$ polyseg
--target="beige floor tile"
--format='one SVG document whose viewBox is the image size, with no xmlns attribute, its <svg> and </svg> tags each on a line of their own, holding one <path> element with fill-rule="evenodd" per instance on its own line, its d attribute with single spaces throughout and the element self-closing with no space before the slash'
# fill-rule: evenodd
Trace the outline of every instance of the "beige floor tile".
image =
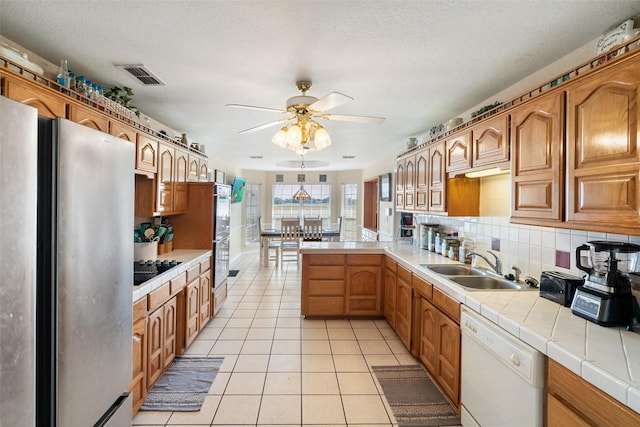
<svg viewBox="0 0 640 427">
<path fill-rule="evenodd" d="M 253 320 L 252 327 L 257 328 L 271 328 L 275 329 L 276 322 L 277 320 L 277 316 L 269 317 L 260 317 L 256 316 Z"/>
<path fill-rule="evenodd" d="M 151 411 L 140 411 L 133 417 L 133 425 L 165 425 L 168 421 L 171 415 L 171 412 Z"/>
<path fill-rule="evenodd" d="M 328 333 L 326 328 L 313 328 L 303 327 L 301 332 L 303 340 L 328 340 Z"/>
<path fill-rule="evenodd" d="M 219 395 L 207 395 L 201 407 L 200 411 L 190 412 L 173 412 L 167 424 L 169 426 L 188 424 L 210 424 L 212 421 L 222 397 Z"/>
<path fill-rule="evenodd" d="M 370 373 L 348 373 L 345 372 L 341 373 L 337 373 L 338 381 L 340 389 L 340 393 L 343 395 L 348 395 L 357 394 L 361 395 L 372 394 L 378 394 L 379 392 Z"/>
<path fill-rule="evenodd" d="M 387 344 L 393 353 L 398 354 L 407 354 L 410 352 L 409 351 L 399 339 L 387 339 Z"/>
<path fill-rule="evenodd" d="M 390 328 L 386 329 L 379 329 L 379 331 L 384 338 L 390 340 L 397 340 L 398 338 L 397 334 Z"/>
<path fill-rule="evenodd" d="M 316 395 L 331 394 L 340 394 L 336 377 L 335 373 L 302 372 L 302 395 L 312 394 Z"/>
<path fill-rule="evenodd" d="M 233 314 L 234 319 L 235 318 L 253 318 L 255 315 L 257 310 L 255 309 L 236 309 Z"/>
<path fill-rule="evenodd" d="M 254 326 L 249 329 L 245 339 L 250 340 L 272 340 L 275 332 L 275 328 L 269 327 L 258 327 Z"/>
<path fill-rule="evenodd" d="M 366 362 L 364 357 L 360 354 L 354 355 L 338 355 L 334 354 L 333 356 L 336 372 L 369 372 L 369 368 Z"/>
<path fill-rule="evenodd" d="M 263 390 L 266 373 L 249 373 L 236 372 L 232 373 L 225 391 L 225 395 L 239 394 L 248 395 L 259 394 L 261 395 Z"/>
<path fill-rule="evenodd" d="M 210 340 L 217 340 L 223 328 L 213 327 L 208 327 L 208 325 L 198 334 L 197 338 L 199 339 Z"/>
<path fill-rule="evenodd" d="M 302 372 L 335 372 L 335 369 L 332 355 L 302 354 Z"/>
<path fill-rule="evenodd" d="M 398 361 L 400 365 L 405 365 L 420 364 L 420 361 L 413 356 L 409 353 L 405 354 L 396 354 L 395 356 Z"/>
<path fill-rule="evenodd" d="M 228 328 L 247 328 L 251 327 L 252 319 L 248 318 L 232 318 L 234 317 L 230 318 L 226 326 Z"/>
<path fill-rule="evenodd" d="M 345 424 L 346 422 L 342 405 L 342 401 L 339 395 L 302 395 L 302 419 L 303 425 L 322 424 Z"/>
<path fill-rule="evenodd" d="M 301 321 L 301 325 L 303 328 L 316 329 L 326 329 L 326 321 L 322 319 L 309 319 L 303 318 Z"/>
<path fill-rule="evenodd" d="M 376 395 L 343 395 L 342 399 L 347 422 L 349 424 L 372 423 L 389 423 L 390 419 L 386 411 L 380 396 Z"/>
<path fill-rule="evenodd" d="M 261 396 L 248 395 L 225 395 L 220 402 L 219 407 L 212 424 L 214 425 L 227 424 L 233 425 L 238 424 L 255 424 L 257 420 Z"/>
<path fill-rule="evenodd" d="M 277 395 L 290 394 L 301 394 L 301 374 L 294 372 L 267 372 L 264 389 L 264 395 L 279 394 Z"/>
<path fill-rule="evenodd" d="M 274 340 L 271 352 L 271 354 L 301 354 L 301 340 Z"/>
<path fill-rule="evenodd" d="M 268 372 L 301 372 L 301 355 L 271 355 L 269 362 L 268 368 Z"/>
<path fill-rule="evenodd" d="M 377 328 L 354 328 L 354 334 L 358 340 L 384 340 L 383 336 Z"/>
<path fill-rule="evenodd" d="M 356 337 L 352 329 L 348 328 L 328 328 L 328 333 L 329 339 L 334 340 L 356 340 Z"/>
<path fill-rule="evenodd" d="M 300 328 L 301 326 L 301 320 L 300 318 L 288 317 L 280 317 L 277 321 L 277 328 Z"/>
<path fill-rule="evenodd" d="M 274 337 L 275 340 L 295 340 L 299 341 L 301 338 L 301 332 L 300 328 L 284 327 L 276 327 Z"/>
<path fill-rule="evenodd" d="M 378 329 L 374 320 L 354 319 L 356 320 L 350 320 L 351 325 L 353 329 L 361 329 L 365 328 L 374 329 Z"/>
<path fill-rule="evenodd" d="M 243 340 L 246 338 L 249 328 L 235 328 L 225 327 L 221 333 L 218 339 L 221 340 Z"/>
<path fill-rule="evenodd" d="M 300 316 L 300 310 L 299 308 L 297 309 L 280 309 L 279 312 L 278 317 L 284 317 L 299 318 Z"/>
<path fill-rule="evenodd" d="M 298 310 L 298 313 L 301 307 L 301 303 L 299 301 L 297 302 L 282 302 L 280 308 L 281 309 Z"/>
<path fill-rule="evenodd" d="M 315 340 L 313 341 L 302 341 L 302 354 L 331 354 L 331 347 L 328 340 Z"/>
<path fill-rule="evenodd" d="M 232 372 L 239 356 L 238 355 L 226 354 L 228 355 L 224 355 L 224 360 L 219 370 L 219 372 Z"/>
<path fill-rule="evenodd" d="M 244 355 L 239 355 L 236 363 L 233 372 L 266 372 L 270 357 L 269 355 Z"/>
<path fill-rule="evenodd" d="M 214 380 L 207 394 L 213 394 L 220 395 L 224 393 L 227 384 L 231 375 L 231 372 L 218 372 L 216 375 Z"/>
<path fill-rule="evenodd" d="M 326 321 L 326 325 L 327 329 L 336 329 L 336 328 L 340 329 L 344 328 L 353 329 L 349 320 L 341 319 L 327 319 Z"/>
<path fill-rule="evenodd" d="M 368 366 L 394 366 L 399 365 L 397 358 L 393 355 L 364 355 L 365 359 Z"/>
<path fill-rule="evenodd" d="M 358 355 L 361 354 L 361 351 L 357 341 L 337 340 L 331 340 L 330 343 L 331 348 L 334 355 L 339 354 L 354 354 Z"/>
<path fill-rule="evenodd" d="M 183 354 L 183 356 L 207 356 L 211 350 L 214 345 L 215 341 L 211 340 L 195 340 Z"/>
<path fill-rule="evenodd" d="M 301 396 L 289 395 L 267 395 L 262 397 L 258 419 L 258 424 L 272 425 L 276 426 L 295 425 L 300 425 L 301 421 Z"/>
<path fill-rule="evenodd" d="M 241 350 L 240 354 L 255 354 L 253 355 L 262 354 L 270 354 L 271 352 L 272 340 L 246 340 Z"/>
<path fill-rule="evenodd" d="M 244 341 L 240 340 L 217 340 L 213 346 L 209 354 L 226 355 L 238 355 L 243 345 Z M 198 342 L 197 338 L 194 342 Z"/>
<path fill-rule="evenodd" d="M 363 341 L 358 341 L 361 350 L 363 354 L 367 355 L 368 354 L 392 354 L 392 352 L 385 340 L 365 340 Z"/>
<path fill-rule="evenodd" d="M 273 308 L 261 307 L 260 309 L 256 310 L 255 318 L 277 318 L 278 314 L 278 308 Z"/>
</svg>

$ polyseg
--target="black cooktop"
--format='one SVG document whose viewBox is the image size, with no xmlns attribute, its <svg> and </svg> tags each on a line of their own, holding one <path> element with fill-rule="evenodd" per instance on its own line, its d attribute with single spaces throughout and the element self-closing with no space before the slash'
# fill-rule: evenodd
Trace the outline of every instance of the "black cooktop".
<svg viewBox="0 0 640 427">
<path fill-rule="evenodd" d="M 157 276 L 178 266 L 181 262 L 174 260 L 165 260 L 163 261 L 159 260 L 155 261 L 151 260 L 141 260 L 133 262 L 134 278 L 134 286 L 137 286 Z"/>
</svg>

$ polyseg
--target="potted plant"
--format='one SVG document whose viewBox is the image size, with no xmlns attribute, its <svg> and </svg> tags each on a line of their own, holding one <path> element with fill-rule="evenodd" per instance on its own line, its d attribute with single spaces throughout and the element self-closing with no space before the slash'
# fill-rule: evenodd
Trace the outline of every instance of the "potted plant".
<svg viewBox="0 0 640 427">
<path fill-rule="evenodd" d="M 123 88 L 115 86 L 104 92 L 104 96 L 107 98 L 121 105 L 130 110 L 138 117 L 140 116 L 140 112 L 137 107 L 130 105 L 133 97 L 133 91 L 131 88 L 124 86 Z"/>
</svg>

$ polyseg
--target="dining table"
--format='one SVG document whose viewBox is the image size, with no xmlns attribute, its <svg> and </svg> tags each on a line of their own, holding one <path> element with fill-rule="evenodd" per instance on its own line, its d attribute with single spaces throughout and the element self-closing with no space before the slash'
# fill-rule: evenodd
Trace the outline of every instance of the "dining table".
<svg viewBox="0 0 640 427">
<path fill-rule="evenodd" d="M 260 261 L 261 263 L 268 258 L 269 239 L 280 238 L 281 234 L 281 229 L 269 228 L 267 229 L 262 229 L 260 233 L 260 241 L 261 245 L 260 252 Z M 340 241 L 340 229 L 322 229 L 322 239 L 329 241 Z M 301 241 L 302 239 L 302 229 L 301 231 Z"/>
</svg>

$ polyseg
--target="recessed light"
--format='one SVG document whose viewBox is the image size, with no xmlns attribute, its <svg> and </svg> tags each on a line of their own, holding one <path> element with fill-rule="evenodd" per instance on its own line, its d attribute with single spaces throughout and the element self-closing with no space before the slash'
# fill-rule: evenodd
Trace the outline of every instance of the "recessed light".
<svg viewBox="0 0 640 427">
<path fill-rule="evenodd" d="M 257 155 L 253 155 L 249 157 L 252 159 L 263 159 L 263 156 Z"/>
<path fill-rule="evenodd" d="M 344 159 L 353 159 L 357 156 L 353 155 L 345 155 L 341 157 Z"/>
</svg>

